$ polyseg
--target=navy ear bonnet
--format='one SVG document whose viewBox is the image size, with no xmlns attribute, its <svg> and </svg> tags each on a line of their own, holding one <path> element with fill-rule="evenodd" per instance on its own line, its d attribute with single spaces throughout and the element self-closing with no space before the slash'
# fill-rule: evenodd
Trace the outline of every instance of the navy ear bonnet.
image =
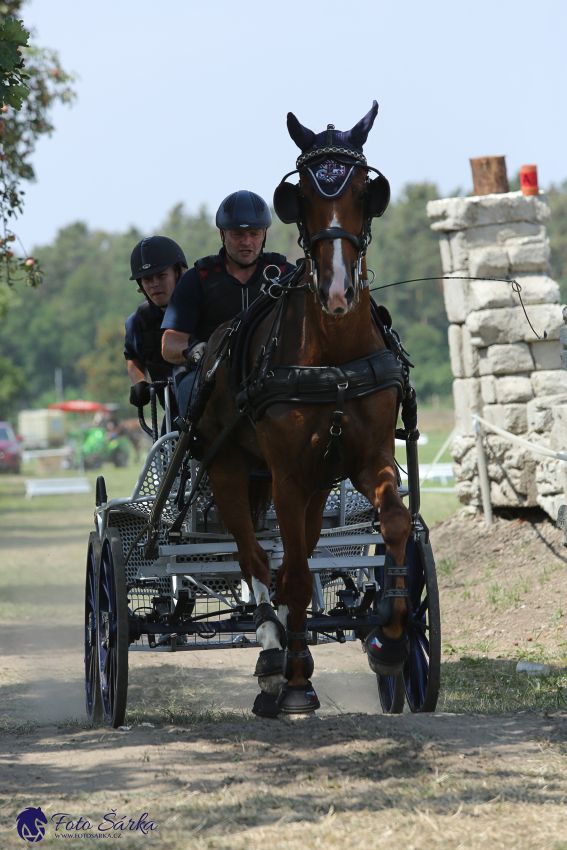
<svg viewBox="0 0 567 850">
<path fill-rule="evenodd" d="M 339 198 L 346 190 L 358 166 L 368 168 L 363 148 L 378 112 L 378 104 L 375 99 L 371 109 L 354 127 L 347 131 L 337 131 L 331 123 L 326 131 L 316 134 L 301 124 L 292 112 L 287 114 L 287 126 L 291 137 L 301 151 L 296 163 L 296 168 L 306 173 L 313 187 L 320 196 L 326 199 Z M 293 188 L 297 195 L 297 189 L 294 185 L 282 182 L 274 194 L 274 206 L 279 217 L 286 223 L 298 220 L 299 210 L 298 201 L 293 202 Z M 390 190 L 388 180 L 378 171 L 378 176 L 370 182 L 368 215 L 376 218 L 384 213 L 390 198 Z"/>
<path fill-rule="evenodd" d="M 297 168 L 305 167 L 307 175 L 318 194 L 325 198 L 335 198 L 343 194 L 349 185 L 358 164 L 367 164 L 363 152 L 363 146 L 374 123 L 378 110 L 378 103 L 374 101 L 371 109 L 350 131 L 339 131 L 329 124 L 327 130 L 317 134 L 302 125 L 293 113 L 288 113 L 287 124 L 290 135 L 302 152 L 297 161 Z"/>
<path fill-rule="evenodd" d="M 289 134 L 301 151 L 302 155 L 327 146 L 342 148 L 351 155 L 356 152 L 362 154 L 363 146 L 374 123 L 378 110 L 378 103 L 374 100 L 371 110 L 350 130 L 346 132 L 335 130 L 333 125 L 329 125 L 327 130 L 317 134 L 300 124 L 297 118 L 290 112 L 287 117 L 287 123 Z M 298 159 L 298 166 L 303 158 L 303 156 Z M 363 156 L 360 160 L 366 162 Z"/>
</svg>

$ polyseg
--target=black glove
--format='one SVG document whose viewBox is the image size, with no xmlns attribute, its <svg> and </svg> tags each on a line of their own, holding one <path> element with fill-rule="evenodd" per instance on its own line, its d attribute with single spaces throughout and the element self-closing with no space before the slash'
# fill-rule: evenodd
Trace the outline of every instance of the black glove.
<svg viewBox="0 0 567 850">
<path fill-rule="evenodd" d="M 144 380 L 132 386 L 130 390 L 130 404 L 138 408 L 142 407 L 150 402 L 150 391 L 148 382 Z"/>
</svg>

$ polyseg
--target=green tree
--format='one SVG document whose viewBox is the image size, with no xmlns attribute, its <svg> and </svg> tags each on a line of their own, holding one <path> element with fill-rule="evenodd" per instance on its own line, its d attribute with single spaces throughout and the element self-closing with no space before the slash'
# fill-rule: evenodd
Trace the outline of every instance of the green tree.
<svg viewBox="0 0 567 850">
<path fill-rule="evenodd" d="M 122 353 L 124 345 L 124 323 L 118 320 L 108 318 L 97 326 L 93 350 L 86 354 L 78 361 L 77 368 L 86 375 L 85 394 L 88 399 L 102 402 L 115 401 L 123 401 L 128 398 L 129 390 L 131 383 L 126 370 Z"/>
<path fill-rule="evenodd" d="M 24 370 L 13 364 L 11 360 L 6 357 L 0 357 L 0 418 L 6 420 L 13 420 L 17 404 L 22 395 L 25 390 L 26 384 Z"/>
<path fill-rule="evenodd" d="M 551 211 L 551 221 L 546 225 L 551 246 L 551 270 L 553 278 L 557 281 L 560 287 L 562 302 L 567 303 L 567 180 L 558 187 L 552 186 L 548 193 Z"/>
<path fill-rule="evenodd" d="M 27 384 L 20 403 L 35 406 L 46 391 L 52 391 L 54 370 L 61 366 L 67 391 L 79 396 L 94 392 L 99 400 L 126 403 L 128 386 L 123 353 L 123 321 L 143 301 L 130 277 L 129 257 L 133 247 L 144 235 L 135 230 L 120 234 L 89 230 L 85 224 L 78 222 L 60 230 L 54 242 L 35 251 L 46 271 L 43 285 L 35 292 L 25 287 L 12 294 L 12 307 L 3 322 L 0 351 L 24 371 Z M 377 273 L 376 286 L 415 277 L 430 277 L 441 274 L 437 237 L 430 229 L 425 210 L 426 201 L 438 195 L 434 185 L 422 184 L 407 186 L 399 200 L 393 202 L 383 218 L 374 221 L 368 263 Z M 389 288 L 375 293 L 377 300 L 390 308 L 394 322 L 417 366 L 412 376 L 422 400 L 435 393 L 450 394 L 451 380 L 446 334 L 447 324 L 440 283 L 428 282 Z M 192 216 L 178 204 L 154 232 L 174 237 L 184 249 L 190 267 L 199 256 L 217 252 L 220 246 L 218 232 L 204 208 Z M 281 224 L 276 218 L 268 233 L 267 249 L 287 254 L 294 262 L 301 254 L 296 242 L 298 228 Z M 112 326 L 115 332 L 104 337 L 104 357 L 100 335 Z M 124 375 L 124 384 L 117 375 Z"/>
<path fill-rule="evenodd" d="M 409 283 L 380 290 L 380 286 L 411 279 L 440 277 L 442 273 L 438 237 L 431 231 L 426 211 L 427 202 L 439 197 L 438 188 L 432 184 L 425 183 L 405 185 L 399 200 L 392 202 L 383 217 L 373 221 L 373 239 L 368 251 L 367 264 L 377 275 L 372 288 L 374 298 L 388 308 L 393 318 L 393 323 L 417 368 L 412 371 L 411 378 L 421 401 L 434 394 L 445 396 L 451 393 L 452 380 L 447 339 L 448 322 L 444 306 L 441 281 L 437 280 Z"/>
<path fill-rule="evenodd" d="M 10 285 L 14 279 L 25 277 L 32 287 L 41 283 L 42 272 L 34 257 L 16 256 L 14 249 L 17 237 L 12 228 L 13 219 L 22 211 L 24 195 L 22 184 L 35 179 L 31 158 L 40 137 L 51 134 L 54 128 L 50 120 L 51 108 L 56 101 L 70 103 L 75 96 L 70 85 L 74 77 L 62 70 L 56 52 L 28 45 L 29 35 L 21 21 L 16 19 L 25 0 L 14 0 L 0 4 L 0 100 L 2 104 L 0 122 L 0 226 L 2 230 L 0 241 L 0 282 Z"/>
</svg>

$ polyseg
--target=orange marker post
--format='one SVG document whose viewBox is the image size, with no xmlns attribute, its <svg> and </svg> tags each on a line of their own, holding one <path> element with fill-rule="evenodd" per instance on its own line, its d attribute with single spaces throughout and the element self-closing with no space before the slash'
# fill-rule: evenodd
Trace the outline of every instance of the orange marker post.
<svg viewBox="0 0 567 850">
<path fill-rule="evenodd" d="M 520 180 L 521 190 L 524 195 L 535 195 L 539 194 L 537 171 L 537 165 L 526 165 L 520 167 Z"/>
</svg>

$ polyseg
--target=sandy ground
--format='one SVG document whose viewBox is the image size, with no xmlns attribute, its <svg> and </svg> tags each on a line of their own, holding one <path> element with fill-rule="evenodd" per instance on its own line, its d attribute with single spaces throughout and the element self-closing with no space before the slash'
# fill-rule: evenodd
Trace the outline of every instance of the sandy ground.
<svg viewBox="0 0 567 850">
<path fill-rule="evenodd" d="M 25 846 L 16 830 L 16 817 L 26 806 L 40 807 L 46 815 L 67 814 L 58 829 L 50 819 L 41 847 L 53 847 L 62 835 L 78 844 L 84 835 L 105 836 L 123 847 L 188 848 L 227 848 L 374 847 L 383 843 L 392 848 L 478 848 L 489 841 L 494 847 L 567 850 L 567 713 L 563 707 L 541 710 L 520 705 L 513 711 L 493 715 L 458 712 L 459 702 L 446 680 L 438 714 L 385 716 L 380 711 L 375 679 L 358 644 L 314 646 L 315 682 L 323 707 L 316 717 L 266 721 L 253 717 L 249 710 L 257 691 L 254 650 L 201 651 L 174 655 L 130 653 L 129 730 L 91 729 L 84 723 L 80 576 L 69 582 L 71 560 L 83 564 L 87 526 L 52 528 L 50 555 L 25 533 L 26 520 L 5 536 L 5 559 L 31 574 L 41 560 L 50 567 L 50 580 L 29 589 L 27 582 L 4 582 L 5 617 L 0 622 L 0 800 L 0 850 Z M 548 661 L 560 675 L 566 653 L 563 605 L 567 606 L 567 550 L 561 547 L 561 534 L 538 515 L 519 523 L 499 519 L 488 531 L 480 518 L 457 516 L 438 524 L 431 534 L 440 576 L 444 654 L 447 671 L 463 657 L 505 665 L 500 659 L 535 658 Z M 37 617 L 42 607 L 51 616 Z"/>
</svg>

